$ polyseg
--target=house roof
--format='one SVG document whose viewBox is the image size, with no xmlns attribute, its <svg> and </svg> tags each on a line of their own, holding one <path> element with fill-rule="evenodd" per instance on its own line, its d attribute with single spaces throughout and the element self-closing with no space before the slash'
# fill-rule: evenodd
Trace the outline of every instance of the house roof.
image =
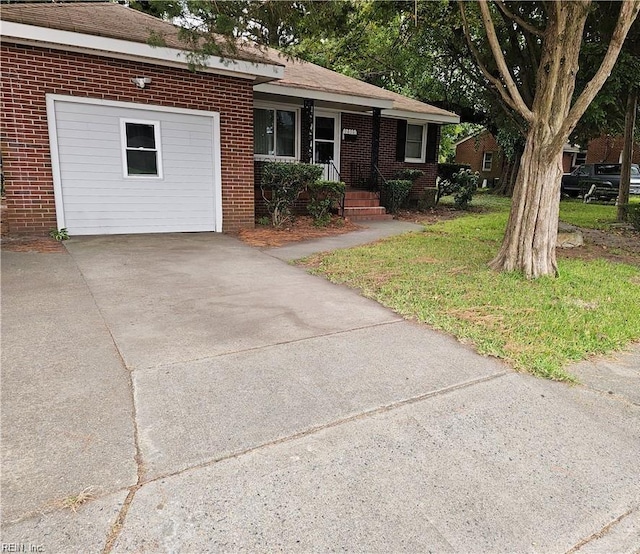
<svg viewBox="0 0 640 554">
<path fill-rule="evenodd" d="M 270 61 L 283 63 L 285 67 L 284 77 L 278 81 L 256 86 L 256 91 L 294 96 L 304 95 L 311 98 L 328 99 L 332 96 L 340 96 L 336 100 L 348 103 L 381 108 L 384 115 L 429 120 L 445 123 L 458 123 L 460 118 L 455 114 L 445 110 L 347 76 L 303 60 L 288 57 L 273 49 L 266 49 L 265 54 Z"/>
<path fill-rule="evenodd" d="M 12 41 L 123 59 L 130 59 L 163 65 L 185 67 L 189 65 L 185 44 L 179 37 L 179 28 L 170 23 L 117 3 L 105 2 L 36 3 L 24 2 L 13 4 L 3 5 L 0 13 L 3 42 Z M 279 78 L 284 74 L 282 64 L 268 60 L 260 49 L 247 43 L 239 43 L 233 48 L 222 38 L 219 43 L 224 53 L 219 56 L 210 56 L 199 71 L 228 74 L 263 82 Z M 149 39 L 154 35 L 163 39 L 163 46 L 150 46 Z"/>
<path fill-rule="evenodd" d="M 184 65 L 188 64 L 184 56 L 185 44 L 179 37 L 179 29 L 172 24 L 136 10 L 111 2 L 32 3 L 3 4 L 0 16 L 5 23 L 3 27 L 4 38 L 18 37 L 22 40 L 33 43 L 75 47 L 76 50 L 89 51 L 93 50 L 116 57 L 150 58 L 157 62 Z M 255 91 L 287 96 L 304 97 L 346 105 L 381 109 L 384 115 L 444 123 L 455 123 L 460 120 L 456 114 L 349 77 L 311 63 L 287 57 L 272 49 L 262 49 L 245 42 L 239 42 L 236 48 L 227 47 L 226 60 L 210 57 L 206 63 L 211 71 L 236 73 L 253 76 L 256 83 Z M 148 44 L 151 34 L 162 37 L 164 47 L 152 47 Z M 87 40 L 87 36 L 104 38 Z M 224 49 L 225 40 L 221 39 L 220 43 Z"/>
<path fill-rule="evenodd" d="M 134 9 L 112 2 L 32 3 L 20 3 L 3 5 L 1 11 L 1 19 L 5 21 L 96 36 L 100 36 L 138 43 L 147 44 L 152 34 L 162 38 L 166 47 L 185 50 L 185 43 L 179 37 L 179 28 L 171 23 Z M 230 58 L 261 63 L 270 63 L 259 49 L 253 48 L 246 44 L 239 44 L 237 50 L 226 52 Z M 224 39 L 219 43 L 224 46 Z"/>
<path fill-rule="evenodd" d="M 465 142 L 471 139 L 475 139 L 481 135 L 484 134 L 490 134 L 488 130 L 484 128 L 479 128 L 481 129 L 478 129 L 474 132 L 460 139 L 454 143 L 454 147 L 456 147 Z"/>
</svg>

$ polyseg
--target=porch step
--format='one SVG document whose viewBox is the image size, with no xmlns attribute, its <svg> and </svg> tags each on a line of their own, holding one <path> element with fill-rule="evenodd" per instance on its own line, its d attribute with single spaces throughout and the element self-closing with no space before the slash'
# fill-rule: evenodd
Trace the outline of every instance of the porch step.
<svg viewBox="0 0 640 554">
<path fill-rule="evenodd" d="M 345 207 L 379 207 L 379 202 L 378 198 L 369 198 L 365 199 L 355 198 L 351 198 L 345 197 Z"/>
<path fill-rule="evenodd" d="M 364 191 L 356 189 L 347 189 L 345 192 L 345 199 L 352 200 L 377 200 L 378 198 L 377 194 L 373 192 L 369 191 Z"/>
<path fill-rule="evenodd" d="M 345 212 L 345 216 L 352 222 L 359 221 L 392 220 L 393 216 L 390 214 L 382 213 L 384 214 L 368 215 L 347 215 Z"/>
<path fill-rule="evenodd" d="M 344 210 L 344 214 L 346 218 L 352 219 L 356 217 L 363 218 L 373 216 L 387 216 L 385 208 L 380 206 L 372 207 L 355 207 L 345 206 Z"/>
</svg>

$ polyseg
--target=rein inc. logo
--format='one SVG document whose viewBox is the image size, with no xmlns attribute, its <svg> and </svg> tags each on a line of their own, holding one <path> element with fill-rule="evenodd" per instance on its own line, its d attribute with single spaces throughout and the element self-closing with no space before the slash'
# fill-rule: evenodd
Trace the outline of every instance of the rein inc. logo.
<svg viewBox="0 0 640 554">
<path fill-rule="evenodd" d="M 27 543 L 2 543 L 1 546 L 0 552 L 5 553 L 44 553 L 45 549 L 44 545 L 40 545 Z"/>
</svg>

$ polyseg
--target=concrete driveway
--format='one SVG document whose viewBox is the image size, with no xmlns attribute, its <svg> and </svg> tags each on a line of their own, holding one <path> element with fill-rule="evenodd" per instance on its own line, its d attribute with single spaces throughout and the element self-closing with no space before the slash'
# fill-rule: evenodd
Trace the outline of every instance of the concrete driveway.
<svg viewBox="0 0 640 554">
<path fill-rule="evenodd" d="M 2 498 L 2 543 L 42 546 L 45 552 L 347 551 L 354 552 L 635 552 L 640 546 L 640 408 L 623 397 L 521 376 L 495 360 L 481 357 L 449 337 L 405 320 L 353 291 L 332 284 L 226 236 L 211 233 L 87 238 L 68 241 L 68 254 L 3 253 Z"/>
</svg>

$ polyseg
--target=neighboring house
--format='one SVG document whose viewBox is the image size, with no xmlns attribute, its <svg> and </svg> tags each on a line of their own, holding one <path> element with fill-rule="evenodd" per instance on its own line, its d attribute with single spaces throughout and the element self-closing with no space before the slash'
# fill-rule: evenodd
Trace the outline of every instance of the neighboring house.
<svg viewBox="0 0 640 554">
<path fill-rule="evenodd" d="M 503 168 L 503 158 L 502 151 L 491 133 L 486 130 L 482 130 L 455 143 L 456 151 L 455 159 L 456 163 L 469 165 L 472 170 L 479 173 L 481 181 L 493 182 L 493 180 L 502 176 Z"/>
<path fill-rule="evenodd" d="M 623 136 L 618 136 L 603 135 L 589 142 L 584 163 L 622 163 Z M 640 143 L 635 143 L 633 149 L 632 163 L 640 164 Z"/>
<path fill-rule="evenodd" d="M 489 180 L 502 177 L 503 167 L 503 160 L 502 151 L 492 134 L 485 129 L 473 135 L 465 138 L 456 143 L 456 163 L 471 165 L 472 170 L 479 172 L 482 179 Z M 604 135 L 590 141 L 586 150 L 577 145 L 566 144 L 563 150 L 563 172 L 568 173 L 577 166 L 586 163 L 620 163 L 623 141 L 622 137 L 613 137 Z M 634 148 L 633 163 L 640 163 L 640 144 L 635 144 Z"/>
<path fill-rule="evenodd" d="M 435 186 L 440 125 L 459 121 L 454 114 L 301 61 L 293 60 L 243 44 L 226 57 L 210 57 L 204 67 L 192 72 L 174 25 L 115 3 L 21 3 L 2 5 L 2 153 L 6 183 L 6 217 L 11 233 L 45 233 L 54 228 L 67 228 L 71 235 L 193 231 L 232 231 L 254 225 L 256 193 L 261 166 L 265 160 L 301 161 L 325 164 L 325 176 L 358 186 L 379 173 L 388 178 L 403 166 L 422 169 L 425 173 L 411 192 L 416 197 L 425 186 Z M 163 36 L 166 46 L 153 48 L 146 43 L 152 33 Z"/>
</svg>

